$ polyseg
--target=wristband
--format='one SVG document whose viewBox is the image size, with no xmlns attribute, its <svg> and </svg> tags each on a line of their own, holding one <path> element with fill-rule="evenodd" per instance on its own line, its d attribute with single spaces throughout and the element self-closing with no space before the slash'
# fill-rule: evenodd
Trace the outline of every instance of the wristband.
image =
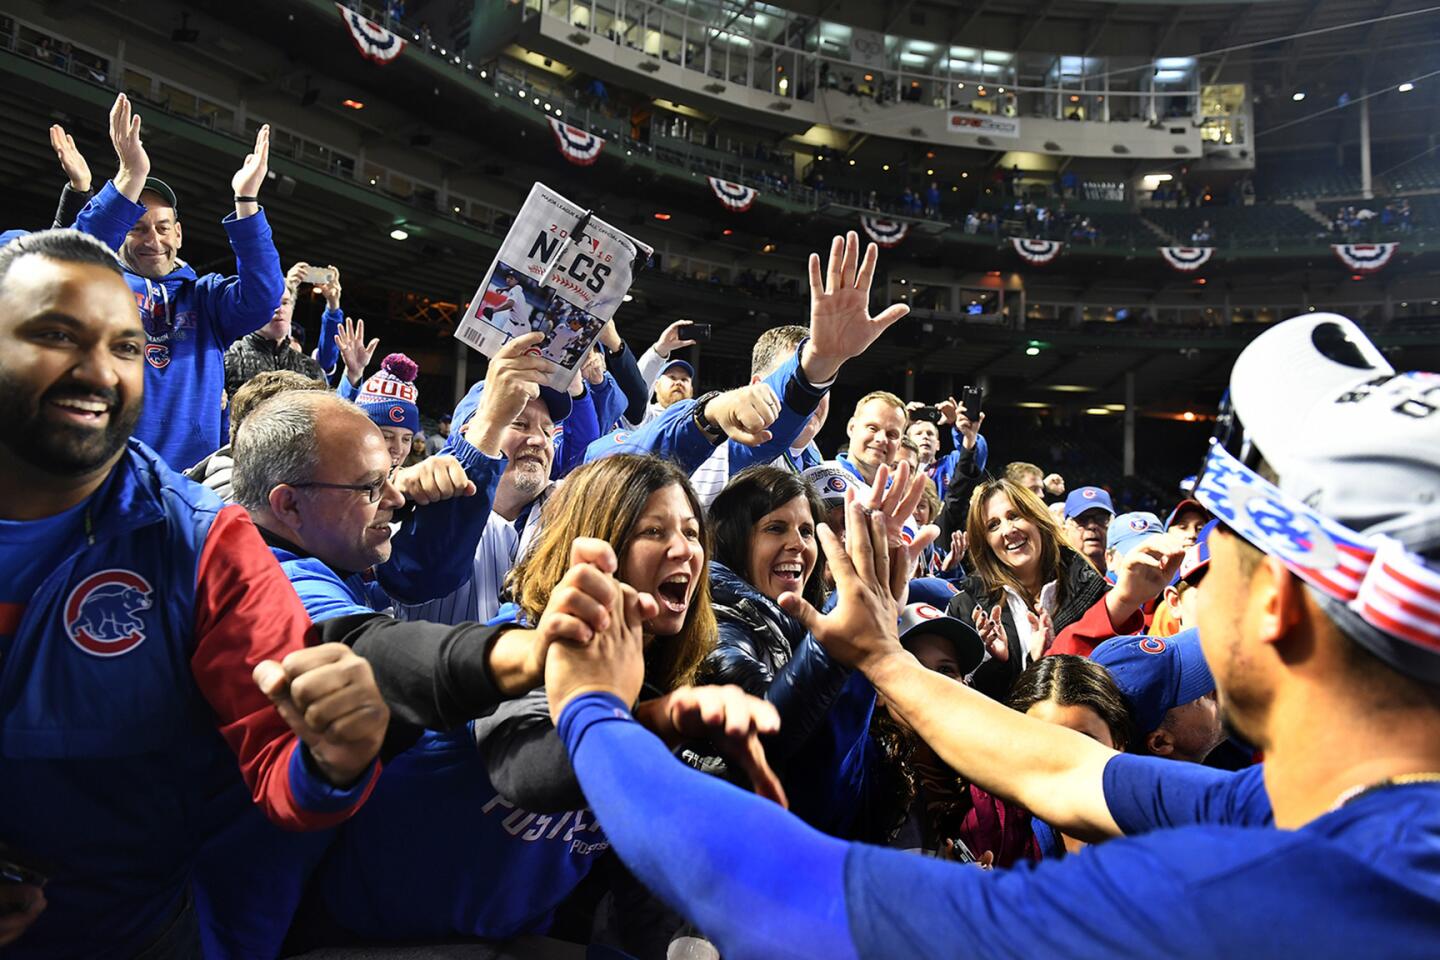
<svg viewBox="0 0 1440 960">
<path fill-rule="evenodd" d="M 258 203 L 258 196 L 242 196 L 236 195 L 233 200 L 237 203 L 243 202 Z"/>
<path fill-rule="evenodd" d="M 716 446 L 726 437 L 722 428 L 709 422 L 704 415 L 709 402 L 720 395 L 720 391 L 712 391 L 697 399 L 692 409 L 691 413 L 694 424 L 709 443 Z"/>
</svg>

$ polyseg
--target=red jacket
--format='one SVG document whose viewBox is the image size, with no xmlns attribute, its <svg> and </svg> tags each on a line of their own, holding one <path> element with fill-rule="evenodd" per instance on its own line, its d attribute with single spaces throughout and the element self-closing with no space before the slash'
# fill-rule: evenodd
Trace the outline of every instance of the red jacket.
<svg viewBox="0 0 1440 960">
<path fill-rule="evenodd" d="M 1088 657 L 1098 644 L 1113 637 L 1137 635 L 1144 631 L 1144 614 L 1138 610 L 1120 624 L 1113 624 L 1103 594 L 1079 619 L 1062 630 L 1044 655 L 1067 653 Z"/>
</svg>

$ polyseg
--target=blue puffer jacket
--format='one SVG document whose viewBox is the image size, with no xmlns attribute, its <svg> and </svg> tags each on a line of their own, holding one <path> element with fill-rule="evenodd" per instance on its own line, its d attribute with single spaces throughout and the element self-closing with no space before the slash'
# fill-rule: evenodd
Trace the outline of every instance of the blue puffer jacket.
<svg viewBox="0 0 1440 960">
<path fill-rule="evenodd" d="M 724 564 L 712 561 L 709 565 L 713 605 L 719 628 L 718 642 L 701 666 L 698 681 L 709 684 L 733 684 L 774 704 L 781 715 L 781 733 L 767 741 L 767 758 L 780 769 L 816 731 L 851 671 L 831 658 L 802 625 Z"/>
</svg>

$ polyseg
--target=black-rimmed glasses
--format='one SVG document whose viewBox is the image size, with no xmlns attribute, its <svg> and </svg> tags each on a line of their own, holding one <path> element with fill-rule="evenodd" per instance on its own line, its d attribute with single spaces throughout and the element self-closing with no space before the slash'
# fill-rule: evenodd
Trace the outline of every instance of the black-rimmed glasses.
<svg viewBox="0 0 1440 960">
<path fill-rule="evenodd" d="M 393 481 L 397 468 L 393 466 L 385 478 L 368 484 L 349 484 L 315 481 L 308 481 L 289 483 L 285 485 L 297 488 L 318 488 L 350 490 L 366 493 L 368 503 L 376 503 L 380 499 L 385 485 Z"/>
</svg>

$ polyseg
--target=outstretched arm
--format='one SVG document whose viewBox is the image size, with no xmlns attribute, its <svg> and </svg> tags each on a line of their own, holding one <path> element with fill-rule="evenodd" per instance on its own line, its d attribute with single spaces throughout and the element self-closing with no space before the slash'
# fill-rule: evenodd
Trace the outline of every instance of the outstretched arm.
<svg viewBox="0 0 1440 960">
<path fill-rule="evenodd" d="M 846 542 L 842 545 L 828 526 L 821 525 L 820 537 L 841 598 L 833 610 L 823 616 L 794 593 L 781 596 L 781 607 L 798 618 L 833 657 L 863 671 L 886 702 L 947 764 L 988 791 L 1026 807 L 1039 817 L 1071 835 L 1097 839 L 1121 833 L 1105 802 L 1104 767 L 1115 752 L 1074 731 L 1030 718 L 938 673 L 928 670 L 900 645 L 895 625 L 894 588 L 911 570 L 915 544 L 899 546 L 890 556 L 884 547 L 882 514 L 865 510 L 853 499 L 847 506 Z"/>
<path fill-rule="evenodd" d="M 844 869 L 849 844 L 815 831 L 773 803 L 685 766 L 674 758 L 659 739 L 635 722 L 618 696 L 593 691 L 570 700 L 559 715 L 559 731 L 590 807 L 604 824 L 607 837 L 632 873 L 719 944 L 723 956 L 737 958 L 855 958 L 857 954 L 850 936 L 845 904 Z M 676 811 L 705 811 L 704 826 Z"/>
</svg>

